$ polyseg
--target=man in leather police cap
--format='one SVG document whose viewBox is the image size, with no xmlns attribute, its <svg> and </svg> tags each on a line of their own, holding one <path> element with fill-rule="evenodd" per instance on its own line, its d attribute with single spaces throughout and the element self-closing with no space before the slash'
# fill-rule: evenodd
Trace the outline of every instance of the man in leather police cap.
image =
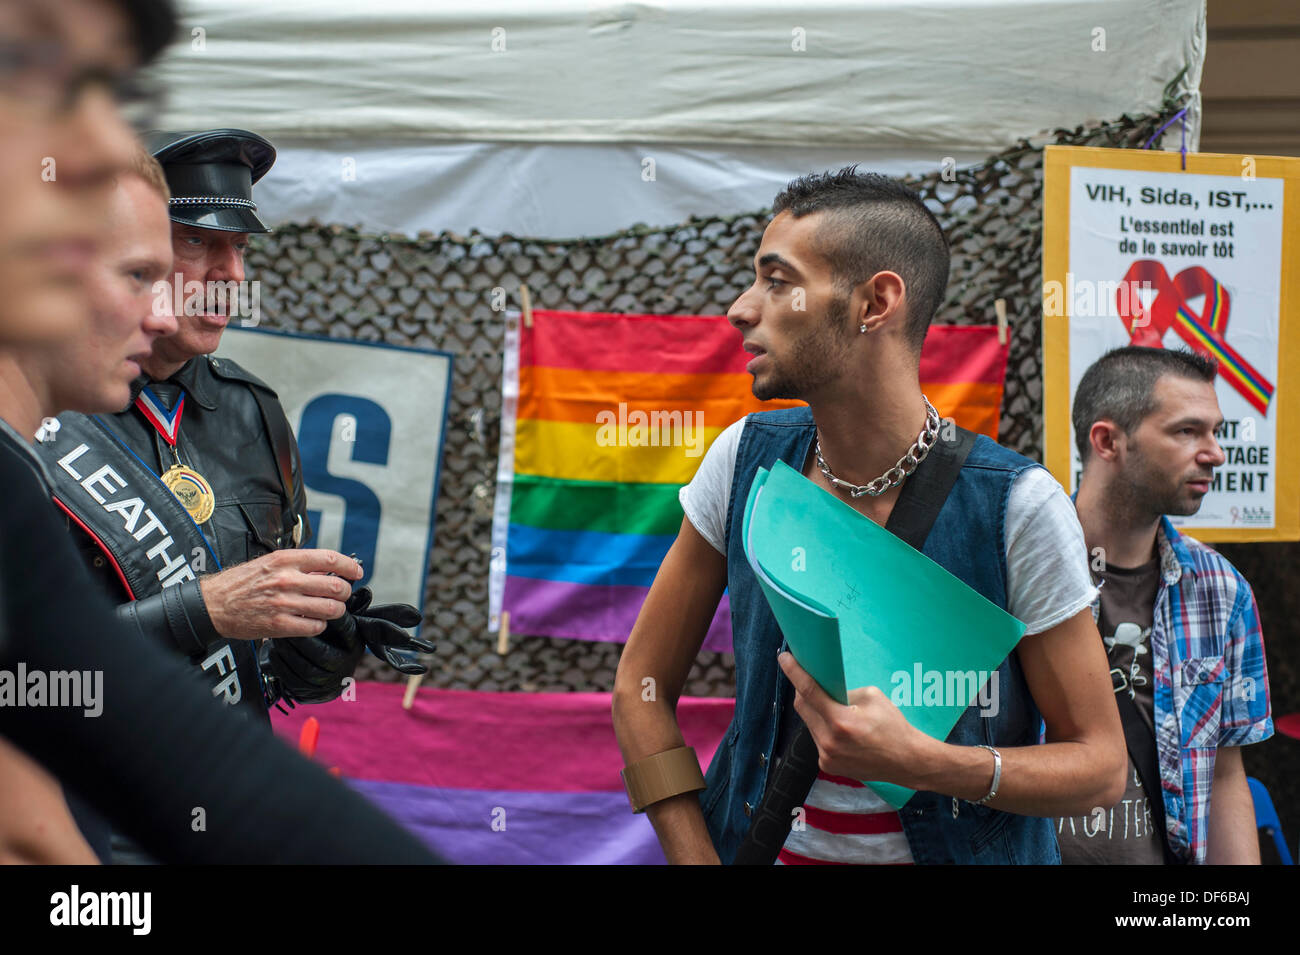
<svg viewBox="0 0 1300 955">
<path fill-rule="evenodd" d="M 61 415 L 58 435 L 43 445 L 55 464 L 59 501 L 86 533 L 82 546 L 111 587 L 128 598 L 118 614 L 146 634 L 190 657 L 217 698 L 257 719 L 265 720 L 268 706 L 281 698 L 294 702 L 320 702 L 336 698 L 367 647 L 404 673 L 423 673 L 425 668 L 400 652 L 433 650 L 401 629 L 419 624 L 419 612 L 407 605 L 369 606 L 369 588 L 351 589 L 364 574 L 358 562 L 334 551 L 297 549 L 310 537 L 298 449 L 274 390 L 231 360 L 212 357 L 245 280 L 243 258 L 249 233 L 270 231 L 257 215 L 251 187 L 274 163 L 275 150 L 263 137 L 239 129 L 149 133 L 144 144 L 162 165 L 170 192 L 174 283 L 186 292 L 175 333 L 158 338 L 131 390 L 131 405 L 121 413 L 94 418 Z M 259 656 L 256 642 L 268 639 Z"/>
</svg>

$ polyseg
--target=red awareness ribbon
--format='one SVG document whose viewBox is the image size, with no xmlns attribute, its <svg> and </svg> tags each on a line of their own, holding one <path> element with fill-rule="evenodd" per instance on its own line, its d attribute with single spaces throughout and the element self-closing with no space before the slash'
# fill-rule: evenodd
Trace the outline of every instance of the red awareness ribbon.
<svg viewBox="0 0 1300 955">
<path fill-rule="evenodd" d="M 1203 267 L 1191 266 L 1170 279 L 1162 264 L 1154 260 L 1138 260 L 1131 265 L 1116 293 L 1117 311 L 1130 336 L 1131 345 L 1162 348 L 1165 332 L 1172 328 L 1193 350 L 1218 362 L 1218 374 L 1262 414 L 1266 414 L 1275 389 L 1273 385 L 1226 342 L 1225 336 L 1230 308 L 1230 297 L 1226 289 Z M 1156 290 L 1155 298 L 1145 309 L 1135 292 L 1139 285 L 1148 285 Z M 1192 310 L 1187 300 L 1204 294 L 1204 301 L 1199 313 Z"/>
</svg>

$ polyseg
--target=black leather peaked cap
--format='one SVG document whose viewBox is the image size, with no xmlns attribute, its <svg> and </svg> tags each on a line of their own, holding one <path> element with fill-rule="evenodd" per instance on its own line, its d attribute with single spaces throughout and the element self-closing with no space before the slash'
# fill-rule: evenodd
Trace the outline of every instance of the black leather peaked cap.
<svg viewBox="0 0 1300 955">
<path fill-rule="evenodd" d="M 171 221 L 202 228 L 249 233 L 266 233 L 272 230 L 257 216 L 251 188 L 271 167 L 275 159 L 275 149 L 265 138 L 236 128 L 199 131 L 155 131 L 144 134 L 144 145 L 162 165 L 172 197 L 168 205 Z"/>
</svg>

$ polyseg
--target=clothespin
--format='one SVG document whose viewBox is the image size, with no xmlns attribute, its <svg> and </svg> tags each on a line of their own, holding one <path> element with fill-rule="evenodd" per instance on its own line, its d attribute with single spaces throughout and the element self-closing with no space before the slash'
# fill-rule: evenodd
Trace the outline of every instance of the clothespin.
<svg viewBox="0 0 1300 955">
<path fill-rule="evenodd" d="M 316 717 L 308 717 L 301 728 L 298 746 L 300 753 L 309 759 L 315 756 L 319 735 L 319 722 Z"/>
<path fill-rule="evenodd" d="M 520 289 L 522 308 L 522 313 L 525 327 L 530 328 L 533 326 L 533 317 L 530 293 L 526 284 L 521 284 Z"/>
<path fill-rule="evenodd" d="M 995 301 L 995 310 L 997 317 L 998 339 L 999 345 L 1004 345 L 1007 343 L 1008 323 L 1005 299 L 1000 298 Z"/>
<path fill-rule="evenodd" d="M 424 677 L 424 674 L 413 674 L 408 677 L 407 684 L 402 703 L 403 709 L 408 710 L 412 708 L 416 695 L 418 689 Z"/>
<path fill-rule="evenodd" d="M 316 752 L 319 736 L 319 721 L 314 717 L 308 717 L 305 721 L 300 732 L 299 745 L 299 751 L 308 759 L 314 758 Z M 327 770 L 332 776 L 341 777 L 341 769 L 335 765 Z"/>
<path fill-rule="evenodd" d="M 500 624 L 498 635 L 497 651 L 499 655 L 503 656 L 507 654 L 509 647 L 509 611 L 503 611 L 500 616 Z"/>
</svg>

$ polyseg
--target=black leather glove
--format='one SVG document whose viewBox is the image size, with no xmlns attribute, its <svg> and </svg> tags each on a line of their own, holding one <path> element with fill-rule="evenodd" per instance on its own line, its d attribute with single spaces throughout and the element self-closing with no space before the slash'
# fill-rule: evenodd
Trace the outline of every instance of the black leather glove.
<svg viewBox="0 0 1300 955">
<path fill-rule="evenodd" d="M 286 637 L 269 640 L 266 662 L 279 685 L 280 692 L 291 702 L 310 703 L 328 702 L 341 695 L 343 679 L 352 675 L 366 648 L 350 614 L 345 613 L 342 617 L 328 622 L 325 630 L 317 637 Z"/>
<path fill-rule="evenodd" d="M 432 653 L 436 645 L 412 636 L 403 629 L 416 626 L 421 622 L 422 616 L 414 606 L 403 604 L 391 604 L 371 606 L 372 594 L 368 586 L 355 590 L 346 603 L 348 612 L 344 617 L 354 619 L 356 632 L 369 650 L 400 672 L 408 675 L 425 674 L 429 669 L 401 651 Z"/>
</svg>

